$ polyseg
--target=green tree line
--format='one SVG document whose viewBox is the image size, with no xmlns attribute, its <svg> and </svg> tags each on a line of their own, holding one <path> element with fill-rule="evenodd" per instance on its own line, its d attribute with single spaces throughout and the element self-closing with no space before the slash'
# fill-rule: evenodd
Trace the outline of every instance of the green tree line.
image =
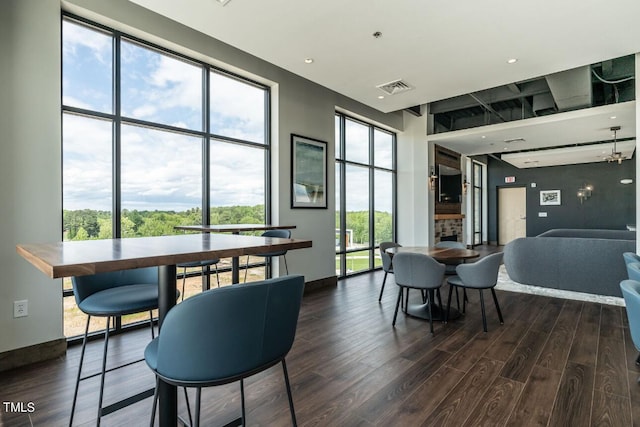
<svg viewBox="0 0 640 427">
<path fill-rule="evenodd" d="M 182 212 L 169 211 L 151 211 L 123 210 L 121 222 L 122 237 L 135 237 L 179 234 L 183 232 L 173 228 L 178 225 L 187 225 L 202 224 L 202 213 L 200 208 L 194 208 Z M 112 226 L 112 215 L 110 211 L 102 211 L 87 209 L 81 210 L 63 210 L 63 227 L 65 240 L 76 240 L 105 239 L 113 237 Z M 232 206 L 211 208 L 210 215 L 210 224 L 260 224 L 265 222 L 264 205 L 253 206 Z M 353 230 L 352 239 L 354 244 L 367 244 L 369 240 L 369 211 L 364 211 L 347 212 L 346 228 Z M 375 211 L 374 216 L 375 240 L 379 242 L 392 240 L 392 217 L 390 213 Z M 336 216 L 336 225 L 340 219 Z"/>
</svg>

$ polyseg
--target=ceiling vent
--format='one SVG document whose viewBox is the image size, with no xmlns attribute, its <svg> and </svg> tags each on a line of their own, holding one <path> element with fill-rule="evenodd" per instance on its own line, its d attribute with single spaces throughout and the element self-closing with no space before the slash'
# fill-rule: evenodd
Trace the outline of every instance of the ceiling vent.
<svg viewBox="0 0 640 427">
<path fill-rule="evenodd" d="M 519 137 L 515 138 L 507 139 L 504 140 L 505 143 L 515 143 L 524 142 L 526 141 L 525 138 Z"/>
<path fill-rule="evenodd" d="M 376 87 L 384 92 L 389 95 L 394 95 L 399 93 L 408 91 L 413 89 L 413 87 L 401 79 L 400 79 L 380 85 L 376 86 Z"/>
</svg>

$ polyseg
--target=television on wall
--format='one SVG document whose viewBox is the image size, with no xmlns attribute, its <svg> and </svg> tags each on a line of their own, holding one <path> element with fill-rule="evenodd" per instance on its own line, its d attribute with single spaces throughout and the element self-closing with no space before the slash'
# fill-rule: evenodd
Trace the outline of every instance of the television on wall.
<svg viewBox="0 0 640 427">
<path fill-rule="evenodd" d="M 438 167 L 438 193 L 439 197 L 438 201 L 441 203 L 462 203 L 462 174 L 460 170 L 441 164 Z"/>
</svg>

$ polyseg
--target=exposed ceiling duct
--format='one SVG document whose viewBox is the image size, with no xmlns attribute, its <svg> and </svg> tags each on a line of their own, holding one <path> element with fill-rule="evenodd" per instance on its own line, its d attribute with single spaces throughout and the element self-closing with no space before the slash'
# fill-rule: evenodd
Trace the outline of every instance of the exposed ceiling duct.
<svg viewBox="0 0 640 427">
<path fill-rule="evenodd" d="M 559 111 L 565 111 L 582 108 L 586 108 L 592 106 L 592 83 L 591 66 L 585 66 L 545 76 L 545 79 L 549 87 L 552 96 Z"/>
</svg>

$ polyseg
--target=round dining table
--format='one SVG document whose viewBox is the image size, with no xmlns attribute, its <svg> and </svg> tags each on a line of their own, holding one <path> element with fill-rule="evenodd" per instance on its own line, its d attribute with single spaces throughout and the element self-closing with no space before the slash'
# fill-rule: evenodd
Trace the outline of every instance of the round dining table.
<svg viewBox="0 0 640 427">
<path fill-rule="evenodd" d="M 389 248 L 385 251 L 391 255 L 393 263 L 393 255 L 400 253 L 418 253 L 427 255 L 442 263 L 457 261 L 464 261 L 470 259 L 478 258 L 480 253 L 472 249 L 454 248 L 442 248 L 430 246 L 401 246 Z M 416 317 L 427 320 L 429 319 L 428 303 L 423 304 L 409 304 L 406 309 L 406 314 Z M 461 316 L 458 310 L 451 308 L 448 319 L 446 314 L 440 311 L 439 305 L 432 302 L 431 307 L 431 311 L 433 315 L 433 320 L 444 320 L 455 319 Z"/>
</svg>

